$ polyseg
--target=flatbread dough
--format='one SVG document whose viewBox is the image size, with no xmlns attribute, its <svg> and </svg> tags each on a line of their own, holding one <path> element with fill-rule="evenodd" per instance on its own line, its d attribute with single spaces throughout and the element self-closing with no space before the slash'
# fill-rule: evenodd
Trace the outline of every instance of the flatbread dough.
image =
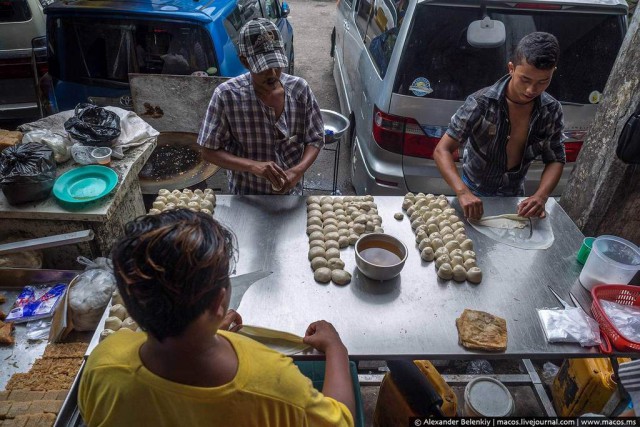
<svg viewBox="0 0 640 427">
<path fill-rule="evenodd" d="M 459 339 L 459 343 L 468 349 L 492 351 L 505 351 L 507 347 L 507 329 L 506 320 L 488 313 L 480 311 L 465 309 L 460 317 L 456 319 L 456 326 L 458 330 Z"/>
<path fill-rule="evenodd" d="M 526 227 L 530 222 L 529 218 L 523 217 L 516 214 L 502 214 L 504 215 L 490 216 L 484 217 L 479 220 L 475 220 L 471 219 L 469 221 L 475 224 L 479 225 L 493 228 L 510 229 L 521 229 Z"/>
</svg>

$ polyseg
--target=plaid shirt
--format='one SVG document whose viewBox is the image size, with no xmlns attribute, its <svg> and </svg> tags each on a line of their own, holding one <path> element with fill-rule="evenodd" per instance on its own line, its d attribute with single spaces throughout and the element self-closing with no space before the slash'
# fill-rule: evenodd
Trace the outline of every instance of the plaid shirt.
<svg viewBox="0 0 640 427">
<path fill-rule="evenodd" d="M 533 160 L 540 156 L 545 164 L 556 162 L 566 163 L 562 132 L 564 126 L 562 109 L 559 102 L 545 92 L 536 98 L 529 126 L 529 133 L 520 166 L 507 171 L 507 158 L 506 147 L 510 131 L 509 118 L 505 97 L 506 88 L 510 78 L 508 74 L 493 85 L 470 95 L 451 119 L 447 134 L 463 144 L 463 180 L 473 193 L 479 196 L 523 196 L 525 176 Z"/>
<path fill-rule="evenodd" d="M 222 83 L 216 88 L 211 99 L 198 139 L 198 145 L 215 150 L 222 149 L 236 156 L 262 162 L 273 161 L 285 170 L 297 165 L 301 160 L 305 147 L 309 145 L 322 149 L 324 143 L 324 127 L 320 110 L 315 97 L 306 81 L 301 78 L 282 73 L 280 80 L 285 90 L 285 101 L 283 113 L 276 119 L 274 110 L 258 99 L 253 87 L 250 72 Z M 230 191 L 234 194 L 273 194 L 270 181 L 247 172 L 228 171 Z M 301 194 L 302 185 L 300 181 L 290 194 Z"/>
</svg>

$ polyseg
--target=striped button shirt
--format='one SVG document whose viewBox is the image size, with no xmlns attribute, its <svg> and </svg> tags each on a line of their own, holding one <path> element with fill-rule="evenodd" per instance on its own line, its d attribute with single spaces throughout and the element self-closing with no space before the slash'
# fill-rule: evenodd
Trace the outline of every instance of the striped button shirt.
<svg viewBox="0 0 640 427">
<path fill-rule="evenodd" d="M 473 193 L 479 196 L 523 196 L 525 176 L 533 160 L 540 156 L 545 164 L 556 162 L 566 163 L 562 132 L 564 126 L 562 108 L 559 102 L 545 92 L 536 98 L 529 126 L 529 133 L 520 166 L 508 170 L 506 148 L 510 131 L 509 118 L 505 97 L 506 87 L 511 78 L 508 74 L 491 86 L 483 89 L 469 96 L 451 119 L 447 134 L 463 144 L 463 180 Z"/>
<path fill-rule="evenodd" d="M 297 165 L 301 161 L 305 146 L 310 145 L 321 149 L 324 144 L 324 127 L 320 110 L 316 99 L 307 83 L 304 79 L 282 73 L 280 78 L 285 94 L 285 102 L 282 114 L 276 118 L 274 109 L 264 104 L 257 96 L 253 87 L 250 72 L 222 83 L 215 89 L 198 137 L 198 144 L 209 149 L 222 149 L 236 156 L 262 162 L 273 161 L 285 170 Z M 230 192 L 234 194 L 273 194 L 270 181 L 247 172 L 228 171 Z M 302 185 L 300 181 L 290 194 L 301 194 Z"/>
</svg>

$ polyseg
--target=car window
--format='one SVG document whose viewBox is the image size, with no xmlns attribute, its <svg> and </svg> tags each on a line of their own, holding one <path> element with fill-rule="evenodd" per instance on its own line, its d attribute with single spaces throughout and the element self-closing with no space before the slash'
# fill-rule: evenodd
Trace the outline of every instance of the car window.
<svg viewBox="0 0 640 427">
<path fill-rule="evenodd" d="M 587 104 L 590 94 L 595 91 L 602 92 L 624 36 L 624 23 L 622 15 L 545 11 L 532 11 L 509 9 L 487 9 L 489 16 L 504 22 L 507 35 L 506 42 L 502 47 L 488 49 L 471 47 L 466 40 L 466 29 L 472 21 L 480 18 L 480 10 L 476 8 L 442 6 L 418 4 L 414 15 L 413 24 L 404 47 L 394 87 L 395 92 L 412 96 L 410 88 L 416 80 L 428 81 L 431 91 L 426 97 L 453 100 L 463 100 L 472 93 L 493 83 L 507 72 L 507 64 L 519 40 L 526 34 L 536 31 L 545 31 L 553 34 L 558 38 L 561 50 L 559 63 L 548 92 L 559 100 Z"/>
<path fill-rule="evenodd" d="M 49 42 L 50 74 L 64 80 L 85 83 L 94 79 L 119 83 L 128 83 L 128 73 L 174 74 L 187 75 L 197 71 L 204 71 L 217 66 L 211 39 L 204 29 L 195 25 L 139 20 L 102 19 L 98 21 L 92 18 L 58 18 L 49 21 Z"/>
<path fill-rule="evenodd" d="M 387 0 L 363 0 L 360 4 L 356 19 L 356 23 L 359 31 L 363 38 L 365 46 L 369 51 L 378 70 L 383 78 L 386 73 L 387 67 L 396 42 L 397 36 L 403 22 L 407 4 L 407 0 L 399 0 L 395 1 Z"/>
<path fill-rule="evenodd" d="M 31 19 L 31 11 L 26 0 L 0 0 L 0 23 L 17 22 L 23 22 Z"/>
<path fill-rule="evenodd" d="M 279 17 L 278 10 L 279 6 L 276 0 L 261 0 L 260 2 L 261 4 L 263 15 L 266 18 L 273 20 L 277 19 Z"/>
</svg>

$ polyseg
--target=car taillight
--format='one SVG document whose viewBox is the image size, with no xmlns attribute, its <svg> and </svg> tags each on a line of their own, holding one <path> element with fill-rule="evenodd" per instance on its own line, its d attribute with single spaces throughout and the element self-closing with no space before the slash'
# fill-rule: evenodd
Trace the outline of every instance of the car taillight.
<svg viewBox="0 0 640 427">
<path fill-rule="evenodd" d="M 568 162 L 575 162 L 582 147 L 584 138 L 588 132 L 581 130 L 568 130 L 563 132 L 563 135 L 565 139 L 564 144 L 565 148 L 566 160 Z"/>
<path fill-rule="evenodd" d="M 434 150 L 446 130 L 446 127 L 428 126 L 422 127 L 415 119 L 411 118 L 388 114 L 381 111 L 376 107 L 374 108 L 373 137 L 377 144 L 384 149 L 396 153 L 414 157 L 433 159 Z M 458 161 L 459 157 L 458 149 L 454 154 L 454 160 Z M 428 135 L 424 130 L 425 127 L 429 130 Z"/>
</svg>

